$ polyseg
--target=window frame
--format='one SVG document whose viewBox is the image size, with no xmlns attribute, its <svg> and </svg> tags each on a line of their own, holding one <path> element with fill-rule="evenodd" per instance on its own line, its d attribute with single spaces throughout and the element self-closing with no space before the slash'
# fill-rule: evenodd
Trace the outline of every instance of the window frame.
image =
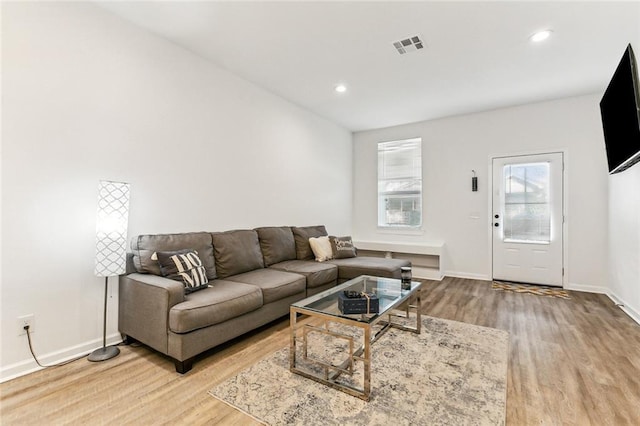
<svg viewBox="0 0 640 426">
<path fill-rule="evenodd" d="M 422 137 L 411 137 L 395 140 L 381 141 L 376 144 L 376 152 L 377 156 L 376 163 L 376 174 L 377 192 L 376 196 L 377 210 L 377 228 L 382 231 L 396 231 L 405 233 L 422 232 L 424 213 L 424 177 Z M 383 183 L 394 179 L 381 179 L 381 173 L 382 167 L 380 161 L 382 152 L 381 147 L 385 144 L 390 144 L 395 143 L 399 144 L 408 142 L 417 143 L 419 151 L 419 159 L 418 163 L 419 169 L 419 177 L 414 176 L 406 178 L 408 180 L 413 179 L 418 181 L 419 187 L 417 194 L 413 191 L 391 191 L 381 192 L 380 188 Z M 412 198 L 419 201 L 418 224 L 410 224 L 388 223 L 386 214 L 387 210 L 386 206 L 387 200 L 383 198 L 395 195 L 398 198 Z M 412 192 L 416 195 L 412 197 Z"/>
</svg>

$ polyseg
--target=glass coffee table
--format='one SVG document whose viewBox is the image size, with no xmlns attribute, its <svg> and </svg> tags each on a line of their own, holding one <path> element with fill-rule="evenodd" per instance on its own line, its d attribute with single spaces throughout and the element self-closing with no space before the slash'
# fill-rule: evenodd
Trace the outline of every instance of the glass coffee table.
<svg viewBox="0 0 640 426">
<path fill-rule="evenodd" d="M 290 371 L 314 380 L 365 400 L 369 400 L 371 388 L 371 345 L 392 327 L 419 334 L 421 332 L 420 295 L 422 282 L 401 283 L 402 280 L 369 276 L 361 276 L 330 289 L 290 305 Z M 372 293 L 377 296 L 379 307 L 378 313 L 366 314 L 344 314 L 339 310 L 338 298 L 346 289 L 362 293 Z M 345 354 L 338 362 L 309 354 L 308 347 L 309 335 L 317 333 L 329 339 L 336 339 L 342 341 Z M 355 361 L 362 361 L 362 387 L 348 381 L 340 380 L 340 376 L 353 376 Z M 410 310 L 415 310 L 416 325 L 407 324 Z M 298 314 L 305 314 L 312 318 L 303 322 L 298 321 Z M 358 329 L 359 333 L 344 331 Z M 403 324 L 398 323 L 399 318 L 404 318 Z M 359 340 L 363 341 L 355 348 Z"/>
</svg>

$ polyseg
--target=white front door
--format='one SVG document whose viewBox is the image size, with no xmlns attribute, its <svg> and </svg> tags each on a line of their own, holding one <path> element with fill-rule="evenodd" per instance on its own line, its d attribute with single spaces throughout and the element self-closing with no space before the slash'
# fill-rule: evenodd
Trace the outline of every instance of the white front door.
<svg viewBox="0 0 640 426">
<path fill-rule="evenodd" d="M 563 286 L 563 153 L 550 153 L 524 156 L 494 158 L 492 162 L 493 176 L 493 213 L 492 217 L 493 237 L 493 279 L 556 286 Z"/>
</svg>

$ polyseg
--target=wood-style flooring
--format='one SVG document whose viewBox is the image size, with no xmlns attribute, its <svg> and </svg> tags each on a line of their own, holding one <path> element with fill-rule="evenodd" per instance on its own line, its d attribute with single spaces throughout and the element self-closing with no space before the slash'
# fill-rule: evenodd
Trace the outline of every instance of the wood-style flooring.
<svg viewBox="0 0 640 426">
<path fill-rule="evenodd" d="M 423 312 L 427 315 L 506 330 L 510 333 L 510 345 L 506 418 L 509 425 L 640 425 L 640 327 L 603 295 L 571 292 L 571 300 L 492 290 L 490 282 L 446 277 L 442 282 L 425 281 L 423 295 Z M 189 424 L 258 424 L 254 420 L 206 394 L 211 387 L 288 344 L 288 319 L 284 318 L 207 353 L 197 359 L 191 372 L 183 376 L 176 373 L 171 360 L 143 346 L 121 346 L 121 355 L 108 361 L 93 364 L 84 359 L 62 367 L 43 370 L 0 385 L 0 425 L 97 424 Z"/>
</svg>

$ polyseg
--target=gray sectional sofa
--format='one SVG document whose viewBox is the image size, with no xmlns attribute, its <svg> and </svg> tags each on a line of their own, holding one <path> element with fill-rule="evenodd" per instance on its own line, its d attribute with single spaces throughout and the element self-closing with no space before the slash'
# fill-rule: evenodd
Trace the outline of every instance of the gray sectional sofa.
<svg viewBox="0 0 640 426">
<path fill-rule="evenodd" d="M 288 314 L 292 303 L 330 288 L 339 283 L 364 274 L 395 278 L 400 278 L 400 268 L 411 264 L 405 260 L 359 257 L 316 262 L 309 243 L 309 237 L 327 236 L 325 226 L 294 227 L 284 226 L 222 232 L 199 232 L 180 234 L 141 235 L 133 239 L 129 258 L 133 272 L 121 277 L 119 283 L 119 329 L 126 341 L 136 340 L 174 359 L 177 372 L 184 373 L 190 370 L 195 356 L 222 343 Z M 186 294 L 183 283 L 163 276 L 154 253 L 185 249 L 197 251 L 209 281 L 209 287 Z"/>
</svg>

